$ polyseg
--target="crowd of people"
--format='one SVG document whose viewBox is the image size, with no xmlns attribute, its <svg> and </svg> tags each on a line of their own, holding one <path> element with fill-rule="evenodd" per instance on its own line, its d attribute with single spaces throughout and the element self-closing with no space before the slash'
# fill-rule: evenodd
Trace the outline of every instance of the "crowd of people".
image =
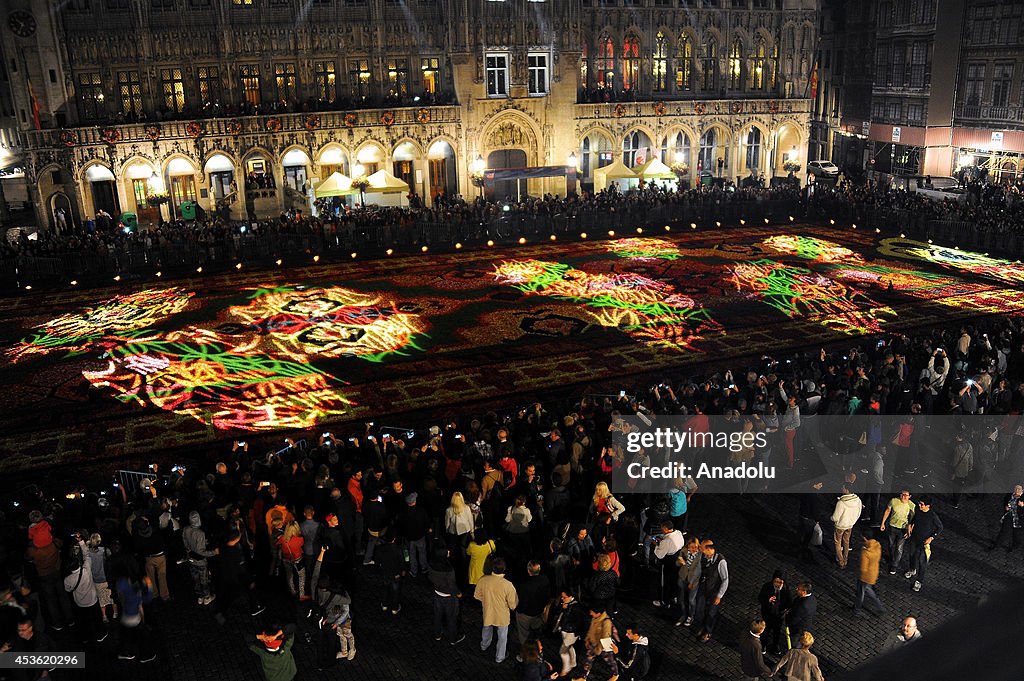
<svg viewBox="0 0 1024 681">
<path fill-rule="evenodd" d="M 0 258 L 10 259 L 20 256 L 52 257 L 67 253 L 92 253 L 102 256 L 112 253 L 140 250 L 173 243 L 194 243 L 204 246 L 231 245 L 247 238 L 270 234 L 307 234 L 322 237 L 342 230 L 386 225 L 401 228 L 422 224 L 477 225 L 502 219 L 566 217 L 572 219 L 585 215 L 610 215 L 703 205 L 710 201 L 716 203 L 749 202 L 776 199 L 799 199 L 799 191 L 790 187 L 769 189 L 705 187 L 677 192 L 653 185 L 643 189 L 622 192 L 611 189 L 592 194 L 587 193 L 569 197 L 525 197 L 518 201 L 495 201 L 440 195 L 431 206 L 426 206 L 415 196 L 410 196 L 410 207 L 321 205 L 322 215 L 316 218 L 291 211 L 274 219 L 234 222 L 211 216 L 192 221 L 178 220 L 130 230 L 103 210 L 81 224 L 71 224 L 63 231 L 48 230 L 37 232 L 33 240 L 24 230 L 14 238 L 0 242 Z M 247 178 L 259 188 L 274 185 Z"/>
<path fill-rule="evenodd" d="M 813 201 L 827 207 L 831 211 L 836 208 L 863 215 L 874 209 L 902 211 L 921 224 L 931 221 L 949 221 L 969 223 L 976 230 L 999 233 L 1024 233 L 1024 211 L 1020 210 L 1024 194 L 1024 183 L 1010 184 L 998 184 L 986 182 L 979 178 L 965 176 L 958 186 L 958 193 L 938 200 L 935 195 L 892 188 L 886 183 L 866 179 L 862 182 L 840 181 L 833 186 L 816 183 Z M 925 186 L 930 181 L 925 177 Z"/>
<path fill-rule="evenodd" d="M 409 207 L 354 206 L 332 199 L 319 200 L 317 218 L 292 211 L 273 219 L 233 221 L 205 214 L 192 221 L 177 220 L 148 227 L 128 228 L 103 210 L 79 223 L 65 216 L 64 229 L 39 231 L 32 240 L 25 231 L 0 242 L 0 260 L 21 256 L 54 257 L 69 253 L 89 253 L 101 256 L 174 243 L 195 243 L 203 246 L 228 245 L 233 241 L 270 233 L 304 233 L 321 237 L 341 230 L 387 226 L 399 229 L 419 225 L 443 224 L 453 226 L 492 224 L 505 220 L 563 218 L 570 221 L 589 216 L 610 216 L 659 212 L 667 218 L 694 209 L 713 215 L 727 204 L 776 200 L 791 200 L 797 213 L 835 215 L 837 209 L 860 221 L 873 210 L 898 210 L 922 225 L 931 220 L 958 221 L 974 225 L 980 231 L 1024 233 L 1024 211 L 1018 210 L 1021 193 L 1018 187 L 989 184 L 973 178 L 964 184 L 967 200 L 929 198 L 919 192 L 896 190 L 881 182 L 841 180 L 833 186 L 819 182 L 810 198 L 797 186 L 787 183 L 768 188 L 744 181 L 737 187 L 732 181 L 675 190 L 653 183 L 623 192 L 613 186 L 603 191 L 564 197 L 550 195 L 497 200 L 442 194 L 428 207 L 418 195 L 409 195 Z M 272 178 L 266 175 L 246 177 L 246 187 L 273 188 Z"/>
<path fill-rule="evenodd" d="M 5 651 L 55 651 L 53 637 L 71 637 L 87 647 L 112 646 L 123 663 L 149 663 L 160 655 L 161 612 L 169 608 L 201 608 L 224 626 L 244 626 L 269 681 L 289 681 L 297 675 L 293 646 L 310 645 L 319 669 L 349 662 L 358 654 L 383 654 L 359 628 L 360 608 L 379 607 L 382 615 L 401 623 L 411 583 L 428 582 L 433 602 L 432 632 L 439 645 L 478 646 L 500 664 L 513 656 L 526 679 L 652 678 L 666 645 L 635 616 L 656 613 L 704 643 L 718 637 L 722 612 L 760 614 L 743 625 L 736 660 L 749 679 L 785 673 L 791 679 L 823 679 L 814 643 L 830 636 L 829 624 L 817 621 L 817 586 L 801 578 L 792 590 L 780 563 L 759 593 L 736 593 L 736 572 L 775 568 L 731 561 L 714 516 L 691 520 L 703 494 L 693 477 L 678 478 L 664 494 L 612 490 L 615 471 L 654 452 L 627 453 L 615 436 L 630 428 L 626 415 L 684 415 L 691 424 L 722 415 L 768 437 L 750 456 L 788 469 L 808 464 L 821 441 L 805 432 L 816 417 L 828 415 L 902 415 L 896 433 L 869 434 L 855 463 L 843 467 L 840 496 L 820 492 L 821 480 L 799 496 L 799 512 L 784 520 L 804 561 L 831 555 L 837 571 L 857 564 L 852 616 L 887 611 L 875 588 L 883 573 L 923 589 L 932 563 L 943 561 L 943 517 L 957 506 L 961 495 L 932 495 L 926 471 L 967 477 L 973 469 L 1011 473 L 1024 433 L 1011 421 L 1001 433 L 958 432 L 950 453 L 915 450 L 915 419 L 926 414 L 1012 414 L 1024 409 L 1024 320 L 1010 316 L 956 329 L 947 326 L 832 352 L 808 352 L 670 377 L 657 386 L 626 386 L 619 398 L 586 396 L 564 407 L 544 404 L 457 418 L 406 433 L 365 424 L 350 436 L 322 433 L 309 445 L 291 440 L 264 453 L 255 442 L 237 442 L 199 465 L 152 470 L 100 493 L 76 487 L 57 499 L 34 487 L 8 500 L 0 528 L 0 641 Z M 1017 485 L 1001 502 L 985 498 L 992 520 L 991 547 L 1018 548 L 1024 526 L 1024 489 Z M 885 647 L 899 647 L 921 638 L 912 615 L 897 623 Z M 187 568 L 190 594 L 172 589 L 167 575 Z M 467 608 L 479 610 L 483 630 L 468 632 L 462 623 Z M 46 678 L 36 670 L 0 671 L 14 678 Z M 266 610 L 272 598 L 289 598 L 290 608 Z M 317 632 L 305 641 L 297 636 L 299 627 Z M 851 542 L 863 550 L 851 561 Z M 835 528 L 830 542 L 822 528 Z"/>
</svg>

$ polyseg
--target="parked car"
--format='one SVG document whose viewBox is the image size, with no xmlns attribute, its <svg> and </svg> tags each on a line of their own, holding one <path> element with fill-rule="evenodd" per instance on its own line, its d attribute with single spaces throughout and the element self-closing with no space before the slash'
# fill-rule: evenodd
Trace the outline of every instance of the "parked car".
<svg viewBox="0 0 1024 681">
<path fill-rule="evenodd" d="M 839 172 L 839 168 L 830 161 L 812 161 L 808 163 L 808 172 L 816 176 L 828 177 L 833 178 L 838 176 Z"/>
</svg>

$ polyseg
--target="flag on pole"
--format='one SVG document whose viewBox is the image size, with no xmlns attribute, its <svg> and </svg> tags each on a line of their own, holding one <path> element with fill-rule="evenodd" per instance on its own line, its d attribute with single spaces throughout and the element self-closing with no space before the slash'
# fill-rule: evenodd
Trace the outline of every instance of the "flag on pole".
<svg viewBox="0 0 1024 681">
<path fill-rule="evenodd" d="M 40 106 L 32 85 L 31 80 L 27 80 L 28 93 L 30 100 L 30 106 L 34 125 L 36 130 L 41 130 L 40 110 Z"/>
</svg>

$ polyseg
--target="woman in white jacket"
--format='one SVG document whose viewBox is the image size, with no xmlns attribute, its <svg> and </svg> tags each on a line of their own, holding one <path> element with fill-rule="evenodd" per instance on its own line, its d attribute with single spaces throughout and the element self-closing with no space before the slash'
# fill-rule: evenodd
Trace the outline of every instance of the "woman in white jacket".
<svg viewBox="0 0 1024 681">
<path fill-rule="evenodd" d="M 619 517 L 625 510 L 625 506 L 613 496 L 605 482 L 599 482 L 596 486 L 590 509 L 591 516 L 602 514 L 606 514 L 610 515 L 613 521 L 617 521 Z"/>
</svg>

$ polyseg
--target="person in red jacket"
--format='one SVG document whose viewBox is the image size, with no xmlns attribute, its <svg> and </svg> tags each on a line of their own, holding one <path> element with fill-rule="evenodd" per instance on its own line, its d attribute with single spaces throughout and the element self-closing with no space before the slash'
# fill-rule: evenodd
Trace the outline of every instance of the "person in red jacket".
<svg viewBox="0 0 1024 681">
<path fill-rule="evenodd" d="M 311 599 L 306 593 L 306 571 L 303 559 L 303 549 L 304 541 L 299 524 L 293 520 L 286 525 L 283 533 L 277 542 L 281 552 L 282 562 L 288 587 L 293 596 L 298 595 L 300 601 L 306 601 Z"/>
</svg>

